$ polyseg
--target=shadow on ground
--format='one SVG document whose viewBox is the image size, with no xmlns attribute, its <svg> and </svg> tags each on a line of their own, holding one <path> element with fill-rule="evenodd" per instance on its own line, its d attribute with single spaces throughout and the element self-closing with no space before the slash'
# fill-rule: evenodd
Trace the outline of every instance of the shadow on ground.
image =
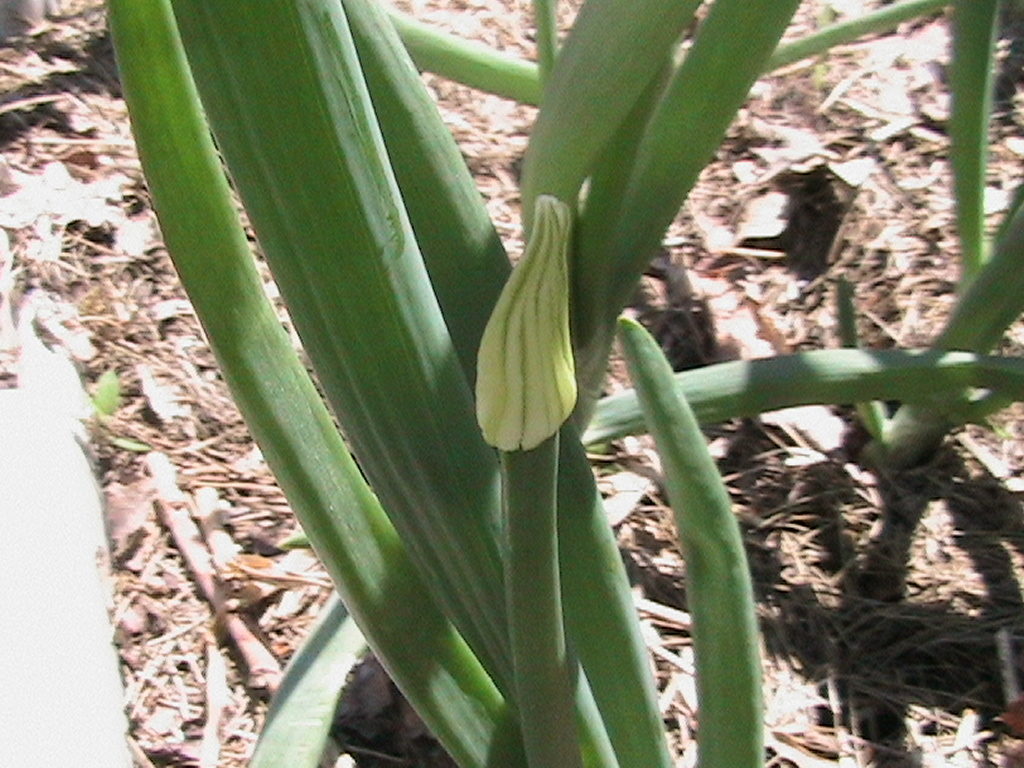
<svg viewBox="0 0 1024 768">
<path fill-rule="evenodd" d="M 878 508 L 865 504 L 864 491 L 839 464 L 823 464 L 803 473 L 801 500 L 746 528 L 750 557 L 764 616 L 762 625 L 767 651 L 822 684 L 823 697 L 830 682 L 838 694 L 843 727 L 870 744 L 875 766 L 916 766 L 906 723 L 921 722 L 921 710 L 962 715 L 973 709 L 988 727 L 1005 707 L 996 636 L 1001 629 L 1017 636 L 1024 635 L 1024 604 L 1013 561 L 1024 557 L 1024 529 L 1020 501 L 993 477 L 972 470 L 950 449 L 920 469 L 877 480 Z M 821 726 L 836 726 L 834 711 L 821 711 Z M 785 545 L 786 541 L 803 541 L 803 553 Z"/>
</svg>

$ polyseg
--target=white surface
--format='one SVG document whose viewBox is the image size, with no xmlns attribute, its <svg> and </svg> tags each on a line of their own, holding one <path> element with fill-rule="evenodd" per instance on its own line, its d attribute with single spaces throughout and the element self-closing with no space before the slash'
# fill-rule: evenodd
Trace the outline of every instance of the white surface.
<svg viewBox="0 0 1024 768">
<path fill-rule="evenodd" d="M 126 768 L 132 765 L 126 746 L 123 692 L 106 608 L 107 600 L 97 566 L 97 556 L 104 546 L 101 496 L 89 464 L 75 435 L 81 429 L 74 415 L 83 397 L 70 363 L 49 352 L 33 339 L 23 351 L 22 363 L 31 363 L 21 389 L 0 391 L 0 669 L 0 768 Z"/>
<path fill-rule="evenodd" d="M 0 0 L 0 41 L 11 35 L 23 34 L 30 31 L 42 22 L 46 16 L 57 12 L 59 8 L 59 0 Z"/>
</svg>

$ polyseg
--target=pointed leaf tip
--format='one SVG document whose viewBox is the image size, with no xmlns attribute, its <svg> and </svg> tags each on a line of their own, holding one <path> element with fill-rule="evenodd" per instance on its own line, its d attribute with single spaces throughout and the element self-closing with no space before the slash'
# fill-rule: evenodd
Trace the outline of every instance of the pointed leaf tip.
<svg viewBox="0 0 1024 768">
<path fill-rule="evenodd" d="M 572 213 L 570 207 L 553 196 L 541 195 L 536 200 L 533 231 L 523 256 L 506 283 L 483 334 L 477 364 L 477 416 L 486 442 L 502 450 L 530 450 L 555 433 L 569 416 L 576 402 L 576 382 L 569 327 L 568 251 L 571 237 Z"/>
</svg>

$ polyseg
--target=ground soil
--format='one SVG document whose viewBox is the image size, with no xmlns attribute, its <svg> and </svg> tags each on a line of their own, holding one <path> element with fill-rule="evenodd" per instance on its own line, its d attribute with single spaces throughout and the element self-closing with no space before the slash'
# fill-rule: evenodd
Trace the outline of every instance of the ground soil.
<svg viewBox="0 0 1024 768">
<path fill-rule="evenodd" d="M 19 324 L 32 317 L 36 331 L 75 358 L 91 391 L 105 371 L 117 372 L 123 395 L 114 415 L 92 421 L 93 448 L 110 509 L 115 590 L 112 616 L 124 674 L 131 740 L 139 766 L 246 765 L 265 716 L 269 694 L 330 590 L 313 557 L 277 546 L 295 527 L 291 512 L 237 414 L 161 244 L 133 147 L 101 6 L 86 2 L 0 53 L 0 224 L 10 248 L 0 248 L 0 386 L 15 385 Z M 1021 766 L 1024 750 L 1008 698 L 1024 629 L 1024 423 L 1019 405 L 997 416 L 993 429 L 962 428 L 923 466 L 900 473 L 872 471 L 857 462 L 862 438 L 850 408 L 809 408 L 708 427 L 708 436 L 732 494 L 752 564 L 764 641 L 768 764 L 775 766 Z M 904 24 L 896 34 L 844 47 L 824 60 L 803 62 L 761 80 L 690 198 L 637 297 L 635 310 L 655 329 L 679 369 L 723 359 L 838 346 L 835 286 L 844 279 L 853 286 L 861 343 L 868 347 L 927 346 L 950 313 L 958 272 L 946 129 L 948 28 L 943 18 Z M 622 439 L 592 457 L 650 637 L 663 715 L 681 766 L 694 765 L 695 713 L 686 578 L 648 439 Z M 426 74 L 425 80 L 457 138 L 510 252 L 519 251 L 517 173 L 535 111 Z M 357 673 L 338 728 L 342 764 L 436 766 L 447 762 L 379 672 L 369 664 Z M 525 0 L 411 0 L 408 7 L 425 20 L 519 55 L 531 56 L 529 5 Z M 1018 182 L 1023 152 L 1019 39 L 1006 27 L 988 187 L 994 222 Z M 806 3 L 790 33 L 798 36 L 828 17 L 868 3 Z M 1024 351 L 1024 325 L 1007 333 L 1003 352 Z M 1010 648 L 1008 666 L 1000 663 L 999 645 Z"/>
</svg>

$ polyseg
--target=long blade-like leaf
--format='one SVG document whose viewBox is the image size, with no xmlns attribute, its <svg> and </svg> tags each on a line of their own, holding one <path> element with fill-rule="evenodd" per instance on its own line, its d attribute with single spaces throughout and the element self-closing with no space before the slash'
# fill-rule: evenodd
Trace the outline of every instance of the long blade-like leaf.
<svg viewBox="0 0 1024 768">
<path fill-rule="evenodd" d="M 687 570 L 687 600 L 692 615 L 699 707 L 698 755 L 701 768 L 758 768 L 764 764 L 762 691 L 758 635 L 752 584 L 739 526 L 732 512 L 730 499 L 691 409 L 674 389 L 671 367 L 651 335 L 634 320 L 623 320 L 619 326 L 625 354 L 647 423 L 663 463 L 666 485 Z"/>
<path fill-rule="evenodd" d="M 348 675 L 367 647 L 365 639 L 337 596 L 333 596 L 324 608 L 313 629 L 289 663 L 280 688 L 275 695 L 249 768 L 319 768 L 339 701 Z"/>
<path fill-rule="evenodd" d="M 514 717 L 484 670 L 434 602 L 374 495 L 367 487 L 265 295 L 213 145 L 207 131 L 167 1 L 110 0 L 110 22 L 124 88 L 143 165 L 157 209 L 163 235 L 237 404 L 304 528 L 366 638 L 404 692 L 442 742 L 462 765 L 484 766 L 525 765 Z"/>
<path fill-rule="evenodd" d="M 936 347 L 985 353 L 996 347 L 1006 330 L 1024 311 L 1024 271 L 1020 268 L 1024 262 L 1024 207 L 1016 209 L 1008 222 L 1001 230 L 991 256 L 968 286 L 958 302 L 946 327 L 936 342 Z"/>
<path fill-rule="evenodd" d="M 591 331 L 582 337 L 581 357 L 598 359 L 606 355 L 615 319 L 629 298 L 638 277 L 661 243 L 662 236 L 706 164 L 710 161 L 752 85 L 761 72 L 799 4 L 799 0 L 716 0 L 699 28 L 692 47 L 670 81 L 643 134 L 617 220 L 617 231 L 598 254 L 583 254 L 577 281 L 575 318 Z M 594 390 L 594 382 L 581 382 L 581 392 Z"/>
<path fill-rule="evenodd" d="M 932 14 L 951 4 L 952 0 L 902 0 L 879 8 L 861 16 L 836 22 L 797 40 L 780 45 L 768 60 L 766 71 L 777 69 L 804 59 L 820 55 L 837 46 L 847 44 L 869 35 L 886 33 L 896 28 L 900 23 Z"/>
<path fill-rule="evenodd" d="M 537 65 L 492 49 L 484 44 L 462 39 L 433 28 L 397 10 L 389 8 L 388 13 L 405 46 L 419 68 L 466 85 L 529 105 L 538 105 L 542 96 Z"/>
<path fill-rule="evenodd" d="M 815 351 L 758 360 L 721 363 L 675 374 L 675 382 L 681 396 L 688 400 L 701 423 L 708 424 L 798 405 L 854 403 L 859 401 L 899 399 L 922 403 L 956 394 L 968 387 L 997 389 L 1016 399 L 1024 399 L 1024 360 L 981 356 L 960 352 L 888 350 L 869 351 L 848 349 Z M 635 392 L 629 390 L 600 400 L 585 436 L 586 444 L 596 444 L 644 430 L 644 425 Z"/>
<path fill-rule="evenodd" d="M 950 121 L 951 157 L 954 175 L 957 221 L 960 235 L 963 290 L 977 274 L 985 260 L 985 196 L 988 146 L 988 129 L 992 109 L 998 0 L 958 0 L 954 4 L 953 20 L 954 50 L 950 74 L 952 105 Z"/>
<path fill-rule="evenodd" d="M 437 597 L 490 671 L 500 680 L 508 680 L 509 655 L 502 597 L 504 590 L 497 544 L 499 493 L 497 461 L 476 428 L 473 401 L 421 258 L 389 164 L 341 4 L 330 0 L 289 0 L 258 4 L 219 0 L 174 0 L 174 10 L 215 136 L 327 398 L 374 489 Z"/>
<path fill-rule="evenodd" d="M 532 132 L 524 162 L 522 191 L 524 216 L 528 228 L 537 195 L 549 194 L 573 206 L 583 181 L 589 174 L 597 157 L 621 124 L 648 83 L 658 74 L 698 4 L 697 0 L 590 0 L 582 8 L 562 48 L 545 89 L 543 105 Z"/>
<path fill-rule="evenodd" d="M 508 258 L 456 143 L 423 84 L 376 0 L 344 0 L 363 71 L 401 193 L 432 285 L 467 380 L 472 384 L 476 374 L 476 360 L 482 332 L 510 270 Z"/>
</svg>

